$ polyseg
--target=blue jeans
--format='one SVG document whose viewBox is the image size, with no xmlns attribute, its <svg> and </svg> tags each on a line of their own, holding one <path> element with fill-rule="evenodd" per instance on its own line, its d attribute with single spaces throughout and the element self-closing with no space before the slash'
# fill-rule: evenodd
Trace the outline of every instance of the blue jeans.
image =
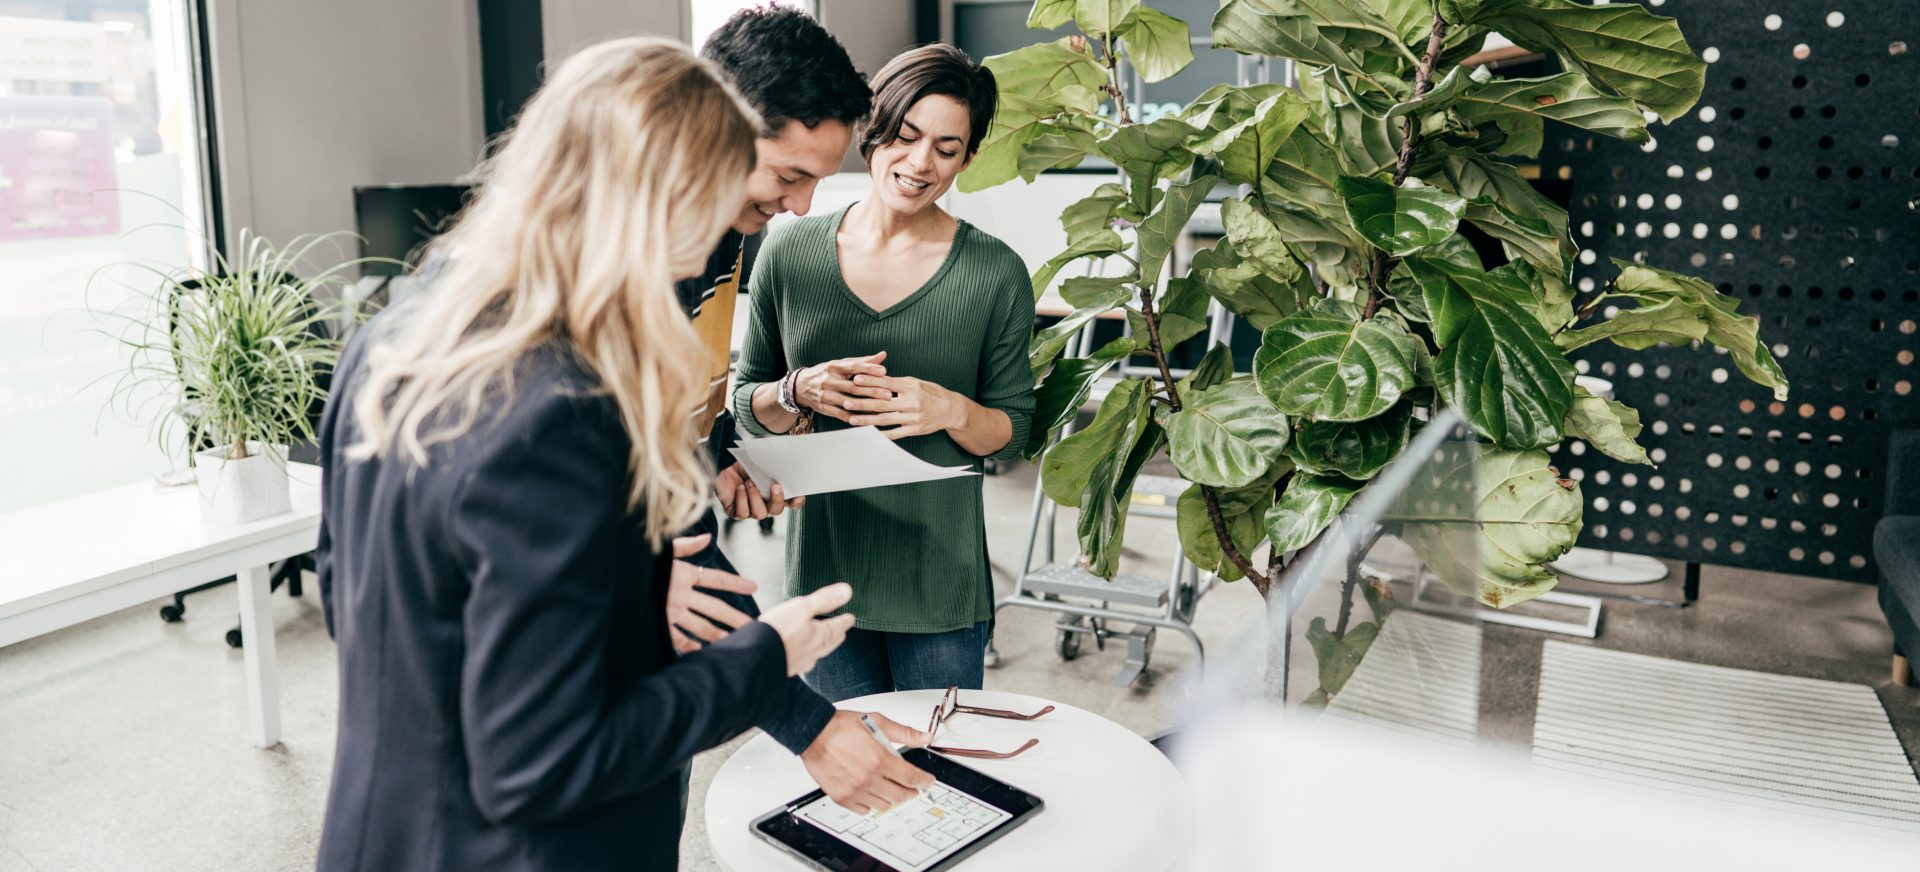
<svg viewBox="0 0 1920 872">
<path fill-rule="evenodd" d="M 857 697 L 900 690 L 941 689 L 956 685 L 964 689 L 982 689 L 984 677 L 984 653 L 990 633 L 990 621 L 982 621 L 972 626 L 942 633 L 906 633 L 853 629 L 839 648 L 818 662 L 805 681 L 829 701 L 838 702 Z"/>
</svg>

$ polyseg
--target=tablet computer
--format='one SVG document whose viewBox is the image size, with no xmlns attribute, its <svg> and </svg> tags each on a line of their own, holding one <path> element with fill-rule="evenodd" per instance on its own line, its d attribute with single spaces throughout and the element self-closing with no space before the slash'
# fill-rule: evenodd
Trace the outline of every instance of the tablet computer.
<svg viewBox="0 0 1920 872">
<path fill-rule="evenodd" d="M 936 783 L 916 797 L 888 810 L 860 816 L 841 807 L 817 789 L 761 816 L 750 825 L 755 834 L 813 867 L 831 872 L 937 872 L 948 869 L 1029 820 L 1045 807 L 1038 797 L 925 749 L 909 748 L 902 752 L 907 761 L 936 776 Z"/>
</svg>

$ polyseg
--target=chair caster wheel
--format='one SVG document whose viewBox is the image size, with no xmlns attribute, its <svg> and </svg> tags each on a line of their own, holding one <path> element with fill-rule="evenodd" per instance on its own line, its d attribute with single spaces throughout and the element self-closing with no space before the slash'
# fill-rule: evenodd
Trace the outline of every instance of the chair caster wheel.
<svg viewBox="0 0 1920 872">
<path fill-rule="evenodd" d="M 239 628 L 229 629 L 225 635 L 226 644 L 231 648 L 238 649 L 243 647 L 243 637 L 242 632 Z"/>
<path fill-rule="evenodd" d="M 184 608 L 176 605 L 169 604 L 161 606 L 159 610 L 159 615 L 162 620 L 169 623 L 180 622 L 183 618 Z"/>
</svg>

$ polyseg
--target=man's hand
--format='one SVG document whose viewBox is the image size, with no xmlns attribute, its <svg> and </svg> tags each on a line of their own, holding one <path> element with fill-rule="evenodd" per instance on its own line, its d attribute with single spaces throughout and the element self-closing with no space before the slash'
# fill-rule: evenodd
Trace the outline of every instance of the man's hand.
<svg viewBox="0 0 1920 872">
<path fill-rule="evenodd" d="M 672 564 L 666 612 L 674 649 L 683 655 L 702 648 L 701 640 L 710 643 L 724 639 L 732 630 L 748 623 L 753 619 L 714 596 L 700 592 L 700 588 L 751 595 L 758 588 L 753 582 L 719 570 L 705 568 L 677 559 Z M 673 545 L 675 558 L 691 557 L 703 550 L 711 540 L 711 535 L 675 538 Z"/>
<path fill-rule="evenodd" d="M 855 397 L 843 404 L 852 414 L 846 421 L 853 426 L 873 425 L 891 429 L 882 430 L 892 440 L 941 432 L 959 427 L 966 417 L 965 400 L 943 386 L 911 377 L 890 378 L 862 373 L 853 377 Z"/>
<path fill-rule="evenodd" d="M 716 480 L 715 491 L 723 510 L 734 520 L 759 520 L 778 515 L 788 508 L 799 508 L 805 504 L 805 497 L 786 499 L 780 484 L 776 482 L 771 487 L 771 499 L 762 497 L 756 485 L 740 464 L 736 462 L 720 473 Z"/>
<path fill-rule="evenodd" d="M 885 350 L 869 356 L 833 360 L 804 369 L 798 378 L 795 388 L 799 405 L 844 422 L 851 414 L 846 404 L 849 399 L 861 395 L 854 391 L 854 377 L 862 375 L 883 377 L 887 374 L 883 363 L 887 355 Z"/>
<path fill-rule="evenodd" d="M 935 782 L 933 776 L 896 755 L 876 741 L 859 721 L 861 712 L 837 711 L 818 737 L 800 756 L 809 775 L 836 803 L 858 814 L 894 807 Z M 931 738 L 922 731 L 899 724 L 878 714 L 870 714 L 875 722 L 891 740 L 920 748 L 928 744 Z"/>
</svg>

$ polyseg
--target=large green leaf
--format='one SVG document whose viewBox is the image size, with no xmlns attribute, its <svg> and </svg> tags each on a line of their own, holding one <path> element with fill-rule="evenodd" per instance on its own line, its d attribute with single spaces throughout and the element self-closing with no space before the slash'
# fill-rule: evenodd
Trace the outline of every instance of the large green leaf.
<svg viewBox="0 0 1920 872">
<path fill-rule="evenodd" d="M 1051 30 L 1060 27 L 1073 19 L 1077 0 L 1036 0 L 1028 18 L 1027 26 L 1031 29 L 1040 30 Z"/>
<path fill-rule="evenodd" d="M 1188 222 L 1218 180 L 1215 176 L 1205 175 L 1185 183 L 1171 186 L 1167 191 L 1158 208 L 1139 225 L 1137 234 L 1139 251 L 1139 280 L 1142 285 L 1156 284 L 1162 268 L 1175 243 L 1183 233 Z"/>
<path fill-rule="evenodd" d="M 1291 471 L 1290 464 L 1278 463 L 1256 482 L 1244 488 L 1217 491 L 1221 516 L 1238 551 L 1250 561 L 1266 534 L 1263 522 L 1265 512 L 1275 499 L 1274 488 L 1280 477 Z M 1226 558 L 1206 509 L 1201 485 L 1192 485 L 1176 501 L 1176 526 L 1183 549 L 1189 560 L 1203 571 L 1216 574 L 1221 580 L 1230 581 L 1244 578 L 1244 574 Z"/>
<path fill-rule="evenodd" d="M 1269 197 L 1267 214 L 1291 250 L 1300 261 L 1319 267 L 1322 279 L 1337 285 L 1355 285 L 1371 266 L 1370 247 L 1351 227 L 1341 206 L 1313 208 L 1285 202 Z M 1343 271 L 1346 276 L 1330 274 Z"/>
<path fill-rule="evenodd" d="M 1250 376 L 1239 376 L 1210 389 L 1194 391 L 1183 398 L 1183 408 L 1168 418 L 1169 454 L 1176 467 L 1189 482 L 1234 489 L 1251 484 L 1270 469 L 1286 448 L 1289 432 L 1287 419 L 1262 395 Z"/>
<path fill-rule="evenodd" d="M 1385 18 L 1369 3 L 1362 0 L 1271 0 L 1276 9 L 1305 15 L 1318 26 L 1323 37 L 1355 52 L 1410 55 L 1403 45 L 1398 26 Z"/>
<path fill-rule="evenodd" d="M 1420 53 L 1424 53 L 1425 42 L 1432 28 L 1434 13 L 1431 0 L 1365 0 L 1366 4 L 1388 23 L 1399 36 L 1402 43 Z"/>
<path fill-rule="evenodd" d="M 1288 251 L 1278 228 L 1248 201 L 1237 198 L 1228 198 L 1222 203 L 1221 216 L 1226 233 L 1234 248 L 1265 275 L 1277 282 L 1290 284 L 1298 279 L 1301 271 L 1299 265 Z"/>
<path fill-rule="evenodd" d="M 1230 239 L 1222 239 L 1214 247 L 1197 252 L 1193 259 L 1193 275 L 1201 281 L 1205 289 L 1229 310 L 1245 318 L 1257 329 L 1264 329 L 1298 309 L 1298 296 L 1293 286 L 1280 283 L 1269 277 L 1260 265 L 1253 262 L 1235 248 Z"/>
<path fill-rule="evenodd" d="M 1128 196 L 1125 188 L 1115 183 L 1102 183 L 1088 196 L 1066 207 L 1059 218 L 1070 244 L 1094 233 L 1112 230 L 1114 218 L 1121 206 L 1127 202 Z"/>
<path fill-rule="evenodd" d="M 1090 395 L 1098 379 L 1138 347 L 1132 337 L 1122 337 L 1114 340 L 1094 354 L 1083 358 L 1071 358 L 1058 361 L 1034 390 L 1035 408 L 1024 453 L 1029 459 L 1035 458 L 1046 447 L 1054 432 L 1072 420 Z"/>
<path fill-rule="evenodd" d="M 1041 465 L 1042 486 L 1048 497 L 1061 505 L 1079 507 L 1090 477 L 1101 460 L 1125 456 L 1139 435 L 1136 421 L 1149 412 L 1144 380 L 1130 379 L 1118 383 L 1102 403 L 1092 423 L 1062 440 L 1044 455 Z"/>
<path fill-rule="evenodd" d="M 1324 300 L 1313 307 L 1290 315 L 1266 330 L 1254 361 L 1254 373 L 1261 389 L 1279 410 L 1292 417 L 1323 421 L 1360 421 L 1379 415 L 1393 406 L 1413 383 L 1416 339 L 1393 321 L 1378 318 L 1362 321 L 1358 306 Z"/>
<path fill-rule="evenodd" d="M 1016 162 L 1016 173 L 1024 180 L 1030 182 L 1040 174 L 1049 170 L 1068 169 L 1078 166 L 1092 149 L 1095 142 L 1095 133 L 1078 125 L 1054 124 L 1026 143 L 1020 152 Z"/>
<path fill-rule="evenodd" d="M 1363 65 L 1334 40 L 1323 36 L 1319 25 L 1285 0 L 1230 0 L 1221 6 L 1212 23 L 1213 46 L 1247 54 L 1291 58 L 1309 67 L 1334 67 L 1353 74 L 1366 75 Z"/>
<path fill-rule="evenodd" d="M 1392 255 L 1403 257 L 1444 241 L 1455 233 L 1466 204 L 1461 197 L 1437 188 L 1427 187 L 1412 179 L 1398 189 L 1388 181 L 1372 178 L 1344 176 L 1340 179 L 1337 190 L 1346 201 L 1347 212 L 1353 225 L 1368 242 Z"/>
<path fill-rule="evenodd" d="M 1298 126 L 1309 118 L 1312 109 L 1294 91 L 1282 89 L 1271 92 L 1231 124 L 1196 143 L 1194 149 L 1197 153 L 1212 156 L 1220 162 L 1224 177 L 1238 184 L 1255 184 L 1261 179 L 1280 148 Z"/>
<path fill-rule="evenodd" d="M 1595 396 L 1576 384 L 1574 402 L 1568 413 L 1565 429 L 1568 436 L 1582 439 L 1608 456 L 1626 463 L 1652 465 L 1646 451 L 1635 440 L 1643 428 L 1638 412 L 1616 401 Z"/>
<path fill-rule="evenodd" d="M 1486 273 L 1489 279 L 1512 288 L 1524 307 L 1532 313 L 1550 335 L 1558 333 L 1574 320 L 1573 288 L 1553 273 L 1543 273 L 1524 260 L 1515 260 Z"/>
<path fill-rule="evenodd" d="M 1131 298 L 1130 277 L 1122 276 L 1082 277 L 1068 278 L 1061 283 L 1060 296 L 1068 304 L 1077 308 L 1085 308 L 1091 306 L 1104 306 L 1109 308 Z"/>
<path fill-rule="evenodd" d="M 1528 50 L 1554 53 L 1603 90 L 1633 99 L 1669 122 L 1687 113 L 1697 102 L 1704 84 L 1706 64 L 1693 55 L 1674 19 L 1654 15 L 1638 4 L 1624 3 L 1593 6 L 1567 0 L 1485 0 L 1474 22 L 1497 31 Z"/>
<path fill-rule="evenodd" d="M 1481 4 L 1481 0 L 1435 0 L 1434 5 L 1435 11 L 1451 25 L 1464 25 L 1474 18 L 1478 14 Z"/>
<path fill-rule="evenodd" d="M 1567 72 L 1543 78 L 1497 79 L 1468 90 L 1453 106 L 1469 125 L 1497 122 L 1505 116 L 1516 114 L 1532 115 L 1633 142 L 1644 143 L 1649 139 L 1645 116 L 1631 100 L 1601 93 L 1580 73 Z"/>
<path fill-rule="evenodd" d="M 1053 126 L 1052 122 L 1064 113 L 1091 115 L 1094 110 L 1093 94 L 1106 80 L 1105 70 L 1084 47 L 1076 48 L 1070 37 L 1051 42 L 1040 43 L 988 58 L 983 64 L 994 73 L 999 92 L 995 115 L 977 153 L 957 182 L 962 192 L 979 191 L 1018 177 L 1020 159 L 1026 148 Z"/>
<path fill-rule="evenodd" d="M 1659 343 L 1679 344 L 1703 339 L 1729 351 L 1740 371 L 1757 384 L 1771 389 L 1776 400 L 1786 400 L 1789 384 L 1784 373 L 1758 335 L 1759 317 L 1738 315 L 1738 300 L 1718 293 L 1712 285 L 1698 278 L 1614 259 L 1613 263 L 1623 271 L 1614 283 L 1614 294 L 1636 300 L 1639 306 L 1622 311 L 1601 324 L 1561 334 L 1558 343 L 1568 351 L 1605 338 L 1627 348 L 1640 349 Z"/>
<path fill-rule="evenodd" d="M 1314 125 L 1302 124 L 1278 145 L 1260 190 L 1270 199 L 1277 199 L 1325 214 L 1341 214 L 1344 210 L 1344 203 L 1335 189 L 1342 171 L 1340 156 Z"/>
<path fill-rule="evenodd" d="M 1092 305 L 1077 309 L 1056 323 L 1035 333 L 1030 343 L 1029 354 L 1030 367 L 1036 378 L 1049 367 L 1071 339 L 1089 322 L 1121 305 L 1130 293 L 1124 286 L 1110 290 L 1108 297 L 1097 301 Z"/>
<path fill-rule="evenodd" d="M 1680 299 L 1668 299 L 1623 309 L 1609 319 L 1587 327 L 1558 334 L 1554 340 L 1564 351 L 1572 351 L 1602 340 L 1612 340 L 1618 345 L 1637 350 L 1660 344 L 1684 346 L 1706 339 L 1708 316 L 1700 308 Z"/>
<path fill-rule="evenodd" d="M 1567 211 L 1540 193 L 1511 166 L 1488 158 L 1470 149 L 1437 144 L 1430 149 L 1444 178 L 1457 194 L 1468 200 L 1465 218 L 1507 245 L 1508 249 L 1544 272 L 1565 274 L 1565 259 L 1574 252 L 1567 228 Z"/>
<path fill-rule="evenodd" d="M 1344 637 L 1336 637 L 1327 629 L 1325 617 L 1314 617 L 1307 628 L 1306 638 L 1315 653 L 1320 684 L 1313 697 L 1317 704 L 1324 705 L 1342 690 L 1378 636 L 1379 626 L 1372 622 L 1364 622 L 1349 628 Z"/>
<path fill-rule="evenodd" d="M 1347 478 L 1364 481 L 1370 479 L 1389 464 L 1406 446 L 1412 432 L 1412 405 L 1404 400 L 1382 415 L 1358 422 L 1335 422 L 1325 421 L 1305 423 L 1296 431 L 1287 453 L 1301 471 L 1317 474 L 1338 474 Z"/>
<path fill-rule="evenodd" d="M 1562 422 L 1572 402 L 1574 369 L 1510 286 L 1467 271 L 1450 262 L 1415 260 L 1409 266 L 1423 290 L 1435 341 L 1443 348 L 1436 362 L 1437 387 L 1448 405 L 1459 409 L 1475 432 L 1505 447 L 1521 449 L 1551 445 L 1563 439 Z"/>
<path fill-rule="evenodd" d="M 1169 114 L 1151 122 L 1131 124 L 1121 127 L 1096 144 L 1095 152 L 1118 166 L 1125 174 L 1129 185 L 1130 209 L 1142 215 L 1151 213 L 1159 203 L 1158 180 L 1176 176 L 1192 165 L 1194 156 L 1187 144 L 1196 136 L 1193 127 Z"/>
<path fill-rule="evenodd" d="M 1232 376 L 1234 363 L 1231 348 L 1225 343 L 1217 343 L 1208 351 L 1189 373 L 1176 384 L 1182 398 L 1191 390 L 1203 390 L 1219 384 Z"/>
<path fill-rule="evenodd" d="M 1477 84 L 1492 80 L 1492 74 L 1484 67 L 1470 68 L 1455 66 L 1439 82 L 1433 83 L 1429 90 L 1418 98 L 1405 101 L 1394 105 L 1386 113 L 1386 118 L 1393 119 L 1415 112 L 1427 114 L 1451 107 L 1453 103 Z"/>
<path fill-rule="evenodd" d="M 1077 525 L 1082 552 L 1086 556 L 1088 571 L 1110 580 L 1118 569 L 1133 486 L 1142 467 L 1160 449 L 1165 439 L 1164 431 L 1153 419 L 1150 408 L 1143 404 L 1120 441 L 1120 451 L 1099 460 L 1091 473 L 1081 504 Z"/>
<path fill-rule="evenodd" d="M 1074 19 L 1079 28 L 1088 35 L 1118 34 L 1132 26 L 1141 10 L 1140 0 L 1076 0 Z"/>
<path fill-rule="evenodd" d="M 1400 148 L 1404 141 L 1403 124 L 1374 115 L 1357 106 L 1333 106 L 1329 104 L 1321 108 L 1324 135 L 1342 159 L 1345 176 L 1371 176 L 1389 171 L 1395 166 Z"/>
<path fill-rule="evenodd" d="M 1397 510 L 1386 519 L 1397 524 L 1399 536 L 1416 550 L 1430 570 L 1461 595 L 1474 596 L 1489 606 L 1504 608 L 1529 600 L 1552 589 L 1558 579 L 1545 566 L 1571 548 L 1581 528 L 1582 500 L 1577 482 L 1560 477 L 1543 450 L 1515 451 L 1487 449 L 1474 458 L 1471 451 L 1444 452 L 1439 463 L 1453 468 L 1430 470 L 1436 483 L 1474 482 L 1474 502 L 1470 517 L 1409 515 Z M 1461 535 L 1464 529 L 1477 531 L 1479 535 Z"/>
<path fill-rule="evenodd" d="M 1200 140 L 1210 139 L 1226 129 L 1244 121 L 1257 105 L 1275 94 L 1293 90 L 1283 85 L 1271 84 L 1238 85 L 1222 83 L 1210 87 L 1180 110 L 1176 116 L 1196 129 Z"/>
<path fill-rule="evenodd" d="M 1269 540 L 1274 548 L 1283 552 L 1292 551 L 1307 546 L 1335 519 L 1362 487 L 1360 483 L 1335 476 L 1296 475 L 1289 483 L 1284 493 L 1265 513 L 1265 522 Z"/>
<path fill-rule="evenodd" d="M 1136 22 L 1122 34 L 1122 43 L 1128 57 L 1145 82 L 1158 82 L 1178 73 L 1192 62 L 1193 56 L 1188 27 L 1185 22 L 1150 7 L 1144 7 L 1139 10 Z"/>
<path fill-rule="evenodd" d="M 1052 283 L 1060 270 L 1070 263 L 1085 257 L 1103 257 L 1123 252 L 1127 246 L 1117 232 L 1111 229 L 1090 231 L 1069 244 L 1068 248 L 1047 261 L 1032 279 L 1035 298 L 1039 298 Z"/>
</svg>

